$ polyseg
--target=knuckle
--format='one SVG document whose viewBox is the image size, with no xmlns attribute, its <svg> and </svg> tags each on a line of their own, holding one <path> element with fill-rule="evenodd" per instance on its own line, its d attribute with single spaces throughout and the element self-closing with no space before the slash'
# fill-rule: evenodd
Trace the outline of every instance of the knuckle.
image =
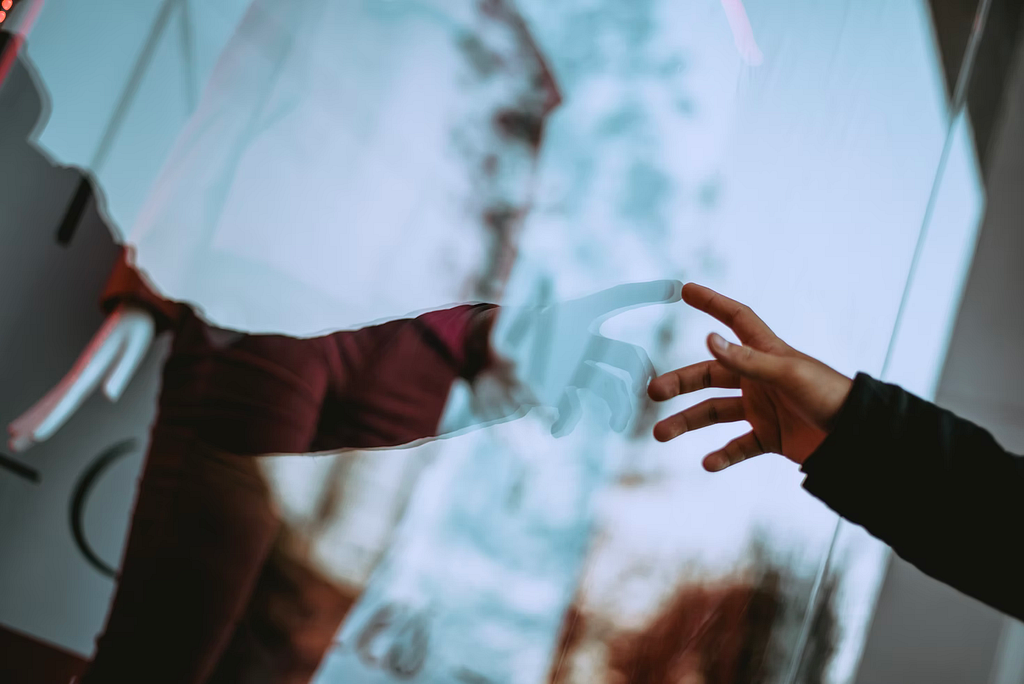
<svg viewBox="0 0 1024 684">
<path fill-rule="evenodd" d="M 675 386 L 674 395 L 680 395 L 687 392 L 687 385 L 685 375 L 682 370 L 678 370 L 672 374 L 675 382 Z"/>
<path fill-rule="evenodd" d="M 758 333 L 751 339 L 751 345 L 767 353 L 784 353 L 787 345 L 772 333 L 768 331 Z"/>
<path fill-rule="evenodd" d="M 742 444 L 738 439 L 730 444 L 730 459 L 733 464 L 738 463 L 746 459 L 746 455 Z"/>
<path fill-rule="evenodd" d="M 807 364 L 796 358 L 791 358 L 786 360 L 785 369 L 785 376 L 792 382 L 798 385 L 804 385 L 813 381 L 811 369 Z"/>
<path fill-rule="evenodd" d="M 753 443 L 752 448 L 756 449 L 757 454 L 767 453 L 767 450 L 756 433 L 752 432 Z"/>
<path fill-rule="evenodd" d="M 749 363 L 754 361 L 754 348 L 747 346 L 743 347 L 744 351 L 743 356 L 744 360 Z"/>
</svg>

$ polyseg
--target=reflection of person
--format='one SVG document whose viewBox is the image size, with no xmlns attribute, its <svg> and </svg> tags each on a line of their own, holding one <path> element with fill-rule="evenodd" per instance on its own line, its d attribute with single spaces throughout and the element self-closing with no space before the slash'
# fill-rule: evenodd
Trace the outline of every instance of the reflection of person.
<svg viewBox="0 0 1024 684">
<path fill-rule="evenodd" d="M 254 316 L 273 311 L 290 320 L 292 310 L 311 310 L 339 333 L 309 338 L 235 333 L 206 324 L 194 311 L 204 303 L 175 304 L 155 294 L 124 259 L 103 298 L 111 317 L 63 383 L 11 426 L 12 446 L 21 449 L 50 435 L 106 376 L 105 392 L 115 398 L 127 382 L 155 331 L 174 330 L 174 345 L 165 366 L 159 407 L 113 604 L 84 684 L 91 682 L 302 682 L 311 678 L 354 597 L 324 577 L 294 550 L 254 455 L 397 446 L 436 435 L 450 389 L 458 377 L 471 381 L 487 360 L 491 305 L 456 306 L 377 325 L 361 324 L 446 302 L 498 298 L 510 266 L 545 117 L 559 100 L 553 83 L 516 14 L 500 3 L 461 3 L 471 22 L 446 21 L 444 13 L 402 6 L 417 17 L 418 42 L 396 29 L 372 49 L 353 40 L 332 40 L 334 59 L 306 63 L 302 46 L 326 47 L 291 22 L 326 10 L 344 36 L 374 40 L 342 15 L 359 4 L 307 2 L 297 6 L 255 0 L 217 70 L 178 155 L 196 166 L 168 164 L 170 181 L 158 182 L 147 226 L 169 226 L 168 239 L 189 245 L 187 231 L 209 226 L 195 217 L 223 216 L 213 227 L 241 228 L 244 247 L 266 244 L 263 227 L 307 248 L 297 260 L 300 273 L 351 279 L 346 302 L 373 309 L 363 317 L 318 306 L 317 288 L 286 289 L 270 268 L 257 269 L 262 278 L 240 282 L 214 267 L 223 301 L 245 300 Z M 432 299 L 432 286 L 458 270 L 432 263 L 422 246 L 453 258 L 468 231 L 486 248 L 462 260 L 471 268 L 464 296 Z M 261 191 L 241 197 L 257 212 L 246 221 L 212 210 L 195 191 L 253 188 Z M 473 202 L 447 223 L 427 210 L 448 197 L 453 183 Z M 373 308 L 386 297 L 382 280 L 417 300 L 387 311 Z M 392 29 L 387 8 L 367 5 L 363 23 Z M 268 205 L 265 189 L 279 172 L 295 178 Z M 252 163 L 270 142 L 297 138 L 313 144 L 288 146 Z M 404 110 L 391 100 L 426 87 L 431 93 Z M 476 86 L 453 114 L 448 88 Z M 210 162 L 226 149 L 251 152 L 241 170 L 233 153 L 219 166 Z M 293 69 L 286 74 L 264 67 L 283 51 Z M 373 169 L 405 182 L 402 194 L 372 175 Z M 315 211 L 299 190 L 311 190 L 318 203 L 340 211 Z M 406 163 L 393 165 L 385 153 L 398 145 Z M 402 200 L 417 200 L 415 219 L 402 213 Z M 415 283 L 409 260 L 433 278 Z M 336 154 L 339 140 L 351 142 L 358 154 Z M 432 69 L 436 78 L 426 78 L 409 64 Z M 309 40 L 289 43 L 286 28 Z M 493 53 L 494 43 L 510 46 L 508 54 Z M 204 282 L 190 270 L 185 283 Z M 329 188 L 324 193 L 307 181 L 311 178 Z M 285 163 L 299 159 L 301 175 Z M 250 206 L 227 203 L 243 215 Z M 267 259 L 288 250 L 270 248 Z M 225 184 L 209 181 L 216 170 Z M 328 329 L 304 320 L 310 330 Z"/>
<path fill-rule="evenodd" d="M 487 350 L 486 305 L 464 306 L 371 327 L 309 339 L 231 333 L 208 326 L 187 307 L 167 302 L 154 295 L 134 271 L 121 263 L 103 299 L 110 306 L 134 305 L 150 311 L 160 328 L 174 329 L 174 345 L 164 369 L 158 416 L 137 498 L 116 596 L 94 660 L 82 682 L 149 681 L 186 682 L 233 681 L 302 682 L 311 678 L 354 598 L 297 557 L 289 550 L 288 537 L 254 455 L 394 446 L 435 435 L 452 382 L 459 376 L 473 380 Z"/>
<path fill-rule="evenodd" d="M 683 300 L 732 328 L 742 344 L 732 344 L 712 333 L 708 343 L 714 359 L 675 370 L 652 381 L 648 394 L 658 402 L 706 388 L 741 389 L 741 396 L 709 399 L 661 421 L 653 431 L 661 442 L 716 423 L 748 421 L 754 429 L 704 458 L 704 468 L 715 472 L 763 453 L 780 453 L 801 466 L 807 477 L 803 486 L 843 516 L 864 527 L 926 573 L 1017 618 L 1024 618 L 1024 593 L 1020 589 L 1017 545 L 1013 541 L 1023 510 L 1024 459 L 1005 451 L 987 431 L 899 388 L 862 374 L 850 379 L 782 342 L 749 308 L 701 286 L 689 284 L 683 288 Z"/>
<path fill-rule="evenodd" d="M 457 377 L 472 382 L 498 365 L 491 337 L 498 308 L 488 304 L 466 305 L 356 330 L 303 339 L 279 335 L 249 335 L 211 327 L 186 306 L 170 302 L 153 293 L 136 271 L 121 261 L 103 297 L 107 308 L 130 306 L 148 311 L 160 329 L 174 329 L 174 345 L 165 366 L 158 413 L 138 494 L 115 599 L 94 660 L 81 683 L 147 680 L 173 682 L 301 682 L 310 680 L 358 592 L 331 583 L 291 546 L 291 533 L 274 510 L 270 493 L 254 456 L 400 446 L 439 434 L 441 417 Z M 579 347 L 584 354 L 578 361 L 556 350 L 560 363 L 568 360 L 568 387 L 592 390 L 616 410 L 616 395 L 633 393 L 623 379 L 621 388 L 578 370 L 593 362 L 621 363 L 639 393 L 649 377 L 645 353 L 632 345 L 600 337 L 589 324 L 624 308 L 678 298 L 678 283 L 665 281 L 623 287 L 546 308 L 531 319 L 553 310 L 561 337 L 555 347 Z M 625 405 L 625 422 L 633 409 Z"/>
<path fill-rule="evenodd" d="M 111 316 L 62 383 L 10 426 L 12 448 L 20 450 L 52 434 L 102 382 L 109 398 L 117 398 L 141 359 L 154 331 L 174 330 L 174 344 L 165 366 L 158 415 L 140 485 L 114 602 L 93 662 L 81 682 L 303 682 L 311 677 L 353 601 L 356 590 L 331 583 L 295 549 L 253 455 L 399 446 L 436 435 L 452 384 L 460 377 L 471 382 L 483 371 L 501 370 L 488 336 L 498 307 L 487 304 L 465 305 L 358 329 L 305 339 L 279 335 L 252 335 L 220 329 L 201 319 L 192 307 L 157 296 L 124 254 L 102 300 Z M 649 363 L 643 350 L 600 337 L 594 325 L 619 309 L 678 299 L 678 285 L 667 282 L 625 286 L 563 304 L 523 308 L 518 328 L 537 358 L 558 355 L 558 366 L 534 381 L 532 394 L 553 400 L 563 423 L 570 423 L 579 406 L 572 401 L 574 389 L 590 389 L 605 400 L 623 429 L 648 378 Z M 486 263 L 484 285 L 505 280 L 509 250 L 501 249 Z M 597 361 L 623 368 L 633 385 L 597 367 Z M 535 330 L 558 331 L 556 345 Z M 505 110 L 494 125 L 504 127 L 511 113 Z M 493 372 L 499 385 L 512 378 Z"/>
</svg>

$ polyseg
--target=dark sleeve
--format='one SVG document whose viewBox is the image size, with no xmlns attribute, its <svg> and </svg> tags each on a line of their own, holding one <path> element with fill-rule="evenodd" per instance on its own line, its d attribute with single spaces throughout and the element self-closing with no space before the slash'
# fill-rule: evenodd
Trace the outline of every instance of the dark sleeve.
<svg viewBox="0 0 1024 684">
<path fill-rule="evenodd" d="M 103 310 L 108 314 L 125 302 L 145 308 L 153 315 L 157 333 L 174 327 L 179 321 L 184 310 L 181 304 L 162 298 L 148 284 L 140 273 L 130 264 L 128 249 L 123 249 L 101 297 L 100 303 Z"/>
<path fill-rule="evenodd" d="M 497 309 L 496 305 L 486 304 L 459 306 L 449 309 L 435 311 L 424 314 L 415 319 L 427 335 L 439 345 L 458 369 L 459 375 L 467 380 L 471 380 L 490 363 L 492 356 L 489 340 Z"/>
<path fill-rule="evenodd" d="M 1021 577 L 1024 536 L 1024 458 L 1006 452 L 987 431 L 893 385 L 885 384 L 859 373 L 833 431 L 803 465 L 805 488 L 842 516 L 864 527 L 925 573 L 1018 619 L 1024 619 L 1024 581 Z"/>
</svg>

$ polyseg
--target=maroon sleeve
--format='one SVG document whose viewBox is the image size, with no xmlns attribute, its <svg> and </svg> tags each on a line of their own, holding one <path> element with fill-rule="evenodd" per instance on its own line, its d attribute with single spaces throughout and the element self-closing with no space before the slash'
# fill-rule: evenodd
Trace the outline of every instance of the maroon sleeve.
<svg viewBox="0 0 1024 684">
<path fill-rule="evenodd" d="M 460 376 L 470 380 L 491 362 L 490 334 L 497 310 L 497 306 L 490 304 L 467 305 L 426 313 L 416 319 L 441 345 L 452 359 L 459 371 Z"/>
<path fill-rule="evenodd" d="M 129 262 L 129 249 L 124 248 L 100 299 L 101 308 L 109 314 L 122 304 L 129 303 L 145 308 L 153 315 L 158 333 L 174 327 L 180 319 L 183 312 L 183 305 L 163 298 L 157 294 L 144 278 Z"/>
</svg>

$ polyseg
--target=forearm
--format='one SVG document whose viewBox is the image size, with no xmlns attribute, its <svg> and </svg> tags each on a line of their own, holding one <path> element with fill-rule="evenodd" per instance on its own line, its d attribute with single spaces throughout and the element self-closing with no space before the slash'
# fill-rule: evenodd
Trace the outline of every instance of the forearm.
<svg viewBox="0 0 1024 684">
<path fill-rule="evenodd" d="M 802 466 L 808 476 L 803 486 L 844 517 L 864 527 L 926 573 L 1012 615 L 1024 618 L 1024 592 L 1020 587 L 1017 539 L 1024 522 L 1024 459 L 1004 451 L 985 430 L 892 385 L 883 384 L 863 374 L 858 376 L 833 432 Z"/>
<path fill-rule="evenodd" d="M 430 312 L 412 319 L 402 319 L 355 331 L 338 333 L 325 338 L 328 346 L 336 345 L 342 352 L 334 363 L 337 380 L 329 384 L 328 397 L 311 451 L 335 451 L 340 449 L 394 447 L 449 434 L 454 431 L 445 419 L 461 378 L 475 383 L 486 362 L 492 305 L 465 305 Z"/>
</svg>

